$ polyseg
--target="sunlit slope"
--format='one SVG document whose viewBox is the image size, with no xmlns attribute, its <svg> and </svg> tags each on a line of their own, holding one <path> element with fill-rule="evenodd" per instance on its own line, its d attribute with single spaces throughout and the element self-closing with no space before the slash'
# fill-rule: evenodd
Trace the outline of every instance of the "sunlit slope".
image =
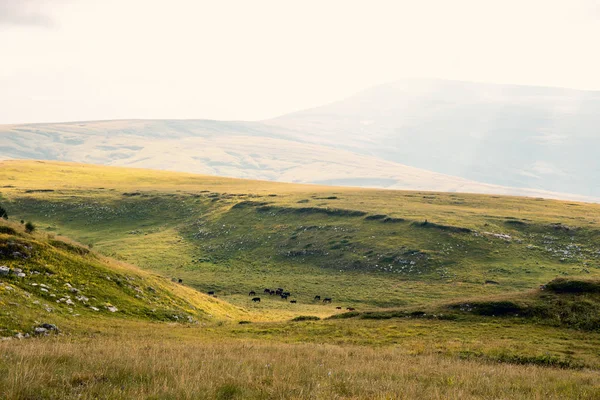
<svg viewBox="0 0 600 400">
<path fill-rule="evenodd" d="M 171 277 L 181 277 L 188 284 L 203 291 L 216 291 L 219 296 L 238 305 L 293 313 L 295 305 L 270 296 L 258 305 L 251 304 L 248 291 L 276 287 L 288 288 L 302 306 L 328 313 L 334 306 L 383 307 L 428 304 L 466 296 L 504 293 L 535 288 L 558 276 L 573 275 L 600 276 L 600 205 L 526 198 L 446 193 L 394 191 L 316 186 L 241 180 L 167 172 L 51 162 L 8 161 L 0 164 L 1 201 L 13 219 L 30 219 L 40 224 L 42 229 L 70 236 L 102 252 Z M 315 295 L 334 297 L 334 305 L 317 304 L 313 300 Z"/>
<path fill-rule="evenodd" d="M 194 323 L 240 318 L 248 314 L 244 310 L 153 274 L 142 271 L 136 267 L 101 256 L 88 248 L 64 238 L 44 233 L 27 233 L 21 225 L 0 219 L 0 322 L 0 336 L 11 336 L 17 332 L 32 332 L 34 327 L 42 323 L 54 324 L 67 331 L 75 329 L 85 332 L 87 328 L 92 330 L 99 324 L 109 324 L 125 319 L 170 322 Z"/>
<path fill-rule="evenodd" d="M 369 141 L 358 149 L 345 148 L 347 140 L 338 138 L 323 145 L 313 138 L 329 137 L 317 129 L 310 130 L 309 138 L 295 131 L 258 122 L 238 122 L 199 120 L 118 120 L 16 125 L 0 125 L 0 159 L 30 159 L 66 161 L 141 168 L 148 168 L 251 179 L 361 187 L 523 195 L 591 201 L 598 196 L 552 192 L 538 189 L 518 188 L 487 183 L 445 173 L 444 169 L 434 172 L 395 160 L 390 160 L 362 151 L 373 144 Z M 410 146 L 401 145 L 403 151 L 411 150 Z M 428 155 L 414 149 L 424 159 Z"/>
</svg>

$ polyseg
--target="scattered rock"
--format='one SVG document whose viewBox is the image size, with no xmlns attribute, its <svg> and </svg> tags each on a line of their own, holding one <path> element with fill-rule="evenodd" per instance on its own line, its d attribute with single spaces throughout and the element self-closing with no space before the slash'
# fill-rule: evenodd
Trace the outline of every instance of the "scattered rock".
<svg viewBox="0 0 600 400">
<path fill-rule="evenodd" d="M 21 272 L 22 273 L 18 273 L 17 276 L 21 278 L 27 277 L 26 276 L 26 274 Z"/>
<path fill-rule="evenodd" d="M 118 310 L 116 307 L 112 306 L 106 306 L 107 310 L 114 313 L 115 312 L 119 311 Z"/>
<path fill-rule="evenodd" d="M 6 266 L 0 266 L 0 275 L 8 275 L 10 271 L 10 270 L 11 269 Z"/>
</svg>

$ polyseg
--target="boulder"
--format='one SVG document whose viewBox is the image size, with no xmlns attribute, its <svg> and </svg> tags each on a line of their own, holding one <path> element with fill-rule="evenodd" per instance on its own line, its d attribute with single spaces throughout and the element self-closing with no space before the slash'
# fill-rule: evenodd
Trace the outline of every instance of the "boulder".
<svg viewBox="0 0 600 400">
<path fill-rule="evenodd" d="M 6 266 L 0 266 L 0 276 L 8 275 L 10 272 L 10 268 L 9 268 Z"/>
</svg>

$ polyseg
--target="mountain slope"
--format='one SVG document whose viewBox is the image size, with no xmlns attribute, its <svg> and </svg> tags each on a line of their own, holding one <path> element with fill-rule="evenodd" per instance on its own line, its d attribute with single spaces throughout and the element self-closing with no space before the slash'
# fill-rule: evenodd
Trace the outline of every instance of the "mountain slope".
<svg viewBox="0 0 600 400">
<path fill-rule="evenodd" d="M 243 178 L 291 182 L 383 188 L 506 194 L 600 202 L 600 185 L 592 184 L 600 171 L 594 149 L 600 148 L 600 113 L 600 94 L 570 90 L 444 81 L 408 80 L 376 87 L 339 102 L 261 122 L 190 120 L 125 120 L 0 126 L 0 159 L 44 159 L 170 170 Z"/>
<path fill-rule="evenodd" d="M 265 122 L 293 132 L 303 140 L 372 156 L 391 161 L 487 183 L 515 187 L 524 187 L 599 197 L 600 185 L 593 184 L 600 173 L 600 165 L 594 149 L 600 148 L 600 93 L 567 89 L 474 83 L 423 79 L 419 80 L 404 80 L 375 87 L 344 100 L 320 107 L 287 115 Z"/>
</svg>

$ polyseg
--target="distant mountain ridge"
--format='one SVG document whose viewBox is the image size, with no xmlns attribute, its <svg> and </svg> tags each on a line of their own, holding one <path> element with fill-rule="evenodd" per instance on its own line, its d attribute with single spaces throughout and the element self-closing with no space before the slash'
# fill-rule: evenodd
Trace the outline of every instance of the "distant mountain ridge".
<svg viewBox="0 0 600 400">
<path fill-rule="evenodd" d="M 234 177 L 293 182 L 385 188 L 508 194 L 593 201 L 600 200 L 600 185 L 594 185 L 594 178 L 600 175 L 600 164 L 593 152 L 600 147 L 600 93 L 570 90 L 429 80 L 405 80 L 372 88 L 342 101 L 260 122 L 196 120 L 122 120 L 40 124 L 0 125 L 0 158 L 56 160 L 171 170 Z"/>
</svg>

